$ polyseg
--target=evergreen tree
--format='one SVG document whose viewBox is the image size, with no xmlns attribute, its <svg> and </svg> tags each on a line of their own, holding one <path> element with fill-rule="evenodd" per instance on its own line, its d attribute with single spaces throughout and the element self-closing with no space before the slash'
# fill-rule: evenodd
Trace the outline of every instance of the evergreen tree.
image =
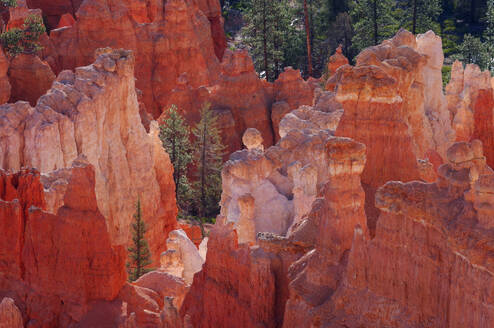
<svg viewBox="0 0 494 328">
<path fill-rule="evenodd" d="M 165 149 L 169 155 L 174 169 L 173 175 L 176 188 L 176 197 L 179 208 L 183 211 L 187 211 L 189 208 L 190 194 L 190 185 L 187 177 L 188 167 L 192 160 L 190 137 L 190 130 L 184 118 L 178 113 L 175 105 L 173 105 L 166 111 L 166 118 L 160 128 L 160 138 Z"/>
<path fill-rule="evenodd" d="M 306 36 L 307 58 L 307 68 L 308 76 L 312 76 L 313 73 L 312 68 L 312 53 L 311 46 L 312 48 L 311 31 L 311 23 L 312 19 L 309 19 L 309 13 L 307 4 L 307 0 L 303 0 L 304 14 L 304 23 Z"/>
<path fill-rule="evenodd" d="M 354 26 L 353 47 L 356 49 L 357 53 L 367 47 L 379 44 L 383 40 L 391 37 L 397 31 L 397 24 L 392 14 L 394 7 L 394 2 L 390 0 L 353 0 L 351 3 L 351 9 L 350 13 Z"/>
<path fill-rule="evenodd" d="M 147 230 L 145 223 L 142 218 L 141 205 L 139 198 L 136 205 L 136 212 L 133 217 L 134 221 L 132 225 L 132 236 L 133 246 L 128 248 L 129 256 L 129 260 L 127 263 L 127 269 L 129 281 L 134 281 L 151 270 L 147 268 L 151 263 L 151 254 L 149 250 L 148 244 L 145 238 L 145 234 Z"/>
<path fill-rule="evenodd" d="M 243 17 L 245 21 L 245 25 L 242 30 L 245 43 L 248 47 L 253 58 L 255 67 L 258 72 L 269 81 L 274 81 L 285 66 L 292 66 L 297 67 L 300 60 L 301 38 L 300 33 L 297 29 L 294 8 L 288 4 L 287 0 L 251 0 L 250 4 L 243 10 Z"/>
<path fill-rule="evenodd" d="M 194 191 L 197 211 L 202 223 L 202 218 L 211 217 L 217 215 L 219 210 L 219 203 L 221 195 L 221 180 L 222 158 L 225 148 L 222 144 L 216 116 L 210 109 L 210 104 L 205 104 L 202 109 L 200 122 L 194 127 L 192 131 L 195 138 L 194 145 L 194 164 L 196 171 L 196 180 L 194 183 Z"/>
<path fill-rule="evenodd" d="M 486 67 L 494 73 L 494 0 L 487 0 L 487 9 L 485 19 L 486 24 L 486 28 L 483 35 L 485 43 L 486 59 L 487 60 Z"/>
<path fill-rule="evenodd" d="M 21 53 L 35 53 L 43 49 L 39 43 L 39 39 L 42 34 L 46 32 L 46 30 L 41 17 L 34 15 L 29 15 L 26 19 L 22 27 L 23 28 L 12 28 L 4 32 L 0 36 L 0 41 L 5 51 L 12 57 L 14 57 Z"/>
<path fill-rule="evenodd" d="M 17 0 L 0 0 L 0 4 L 6 7 L 16 7 L 17 5 Z"/>
<path fill-rule="evenodd" d="M 411 31 L 414 35 L 418 33 L 424 33 L 430 30 L 438 31 L 439 25 L 438 18 L 442 11 L 441 2 L 440 0 L 402 0 L 398 2 L 398 9 L 396 13 L 399 18 L 400 16 L 401 25 L 405 28 Z"/>
<path fill-rule="evenodd" d="M 464 64 L 471 63 L 478 65 L 483 71 L 488 68 L 489 61 L 490 54 L 489 56 L 488 50 L 486 44 L 483 43 L 480 38 L 472 36 L 471 34 L 466 34 L 462 43 L 458 47 L 458 53 L 452 56 L 452 58 L 457 59 L 463 62 Z"/>
<path fill-rule="evenodd" d="M 267 80 L 272 80 L 273 60 L 279 60 L 279 54 L 275 52 L 274 44 L 276 29 L 276 9 L 273 1 L 265 0 L 253 0 L 244 13 L 244 17 L 246 24 L 243 30 L 246 44 L 250 47 L 250 51 L 253 57 L 255 66 L 258 72 L 263 72 Z"/>
</svg>

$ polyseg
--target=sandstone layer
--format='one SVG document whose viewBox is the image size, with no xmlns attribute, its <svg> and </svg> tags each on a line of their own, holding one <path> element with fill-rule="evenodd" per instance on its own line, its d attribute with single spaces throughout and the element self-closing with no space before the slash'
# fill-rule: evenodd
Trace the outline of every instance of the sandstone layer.
<svg viewBox="0 0 494 328">
<path fill-rule="evenodd" d="M 133 74 L 134 58 L 130 52 L 122 51 L 101 50 L 94 65 L 77 68 L 75 72 L 67 71 L 62 72 L 46 95 L 41 96 L 35 108 L 24 102 L 1 106 L 0 121 L 3 127 L 0 132 L 0 167 L 7 170 L 18 170 L 22 167 L 33 167 L 44 173 L 69 167 L 78 156 L 84 155 L 95 168 L 96 182 L 96 196 L 99 210 L 105 218 L 112 244 L 123 245 L 130 241 L 130 225 L 137 200 L 141 200 L 144 220 L 153 228 L 148 231 L 147 236 L 155 264 L 159 262 L 160 253 L 165 249 L 166 234 L 176 227 L 176 211 L 174 188 L 171 163 L 159 140 L 156 125 L 148 135 L 140 122 L 139 112 Z M 54 214 L 63 201 L 53 200 L 51 210 Z"/>
<path fill-rule="evenodd" d="M 5 238 L 1 250 L 0 271 L 4 273 L 0 280 L 0 294 L 13 298 L 21 311 L 28 327 L 49 327 L 68 326 L 72 323 L 82 321 L 96 301 L 111 301 L 115 299 L 126 278 L 124 267 L 126 252 L 123 246 L 113 246 L 107 232 L 105 219 L 98 209 L 95 192 L 95 173 L 93 168 L 84 158 L 74 161 L 72 168 L 52 173 L 64 177 L 63 205 L 53 214 L 42 209 L 45 205 L 44 190 L 39 173 L 32 168 L 15 173 L 1 172 L 2 185 L 1 196 L 1 233 Z"/>
<path fill-rule="evenodd" d="M 243 140 L 247 149 L 234 153 L 223 169 L 222 211 L 210 233 L 206 261 L 202 271 L 194 275 L 194 281 L 180 311 L 183 321 L 195 327 L 252 327 L 256 326 L 279 327 L 285 315 L 285 305 L 289 297 L 289 267 L 318 243 L 327 249 L 333 247 L 338 249 L 330 252 L 333 260 L 338 263 L 340 255 L 350 248 L 354 229 L 358 225 L 365 227 L 364 196 L 359 177 L 365 162 L 365 146 L 350 139 L 333 137 L 328 123 L 334 119 L 332 114 L 303 107 L 284 117 L 280 125 L 284 127 L 281 140 L 264 152 L 261 134 L 253 129 L 246 130 Z M 327 212 L 335 215 L 332 221 L 323 224 L 320 217 Z M 215 299 L 222 303 L 210 303 L 207 299 Z"/>
<path fill-rule="evenodd" d="M 470 141 L 477 138 L 483 142 L 485 155 L 490 166 L 494 168 L 494 123 L 493 119 L 494 109 L 494 87 L 491 82 L 491 77 L 488 71 L 482 72 L 478 66 L 473 64 L 468 64 L 464 69 L 461 62 L 456 61 L 452 66 L 450 83 L 446 86 L 446 96 L 448 104 L 448 109 L 452 118 L 452 125 L 456 133 L 456 141 Z"/>
<path fill-rule="evenodd" d="M 344 112 L 335 135 L 350 137 L 365 144 L 368 152 L 366 166 L 362 174 L 362 183 L 366 192 L 366 211 L 372 233 L 375 227 L 378 211 L 374 206 L 374 195 L 377 188 L 389 180 L 407 181 L 419 179 L 427 181 L 435 180 L 434 168 L 443 161 L 447 147 L 453 140 L 454 136 L 442 91 L 441 70 L 443 56 L 441 46 L 441 40 L 431 32 L 415 37 L 408 32 L 401 29 L 393 39 L 387 40 L 380 45 L 368 48 L 358 55 L 356 66 L 341 66 L 330 80 L 337 86 L 336 100 L 343 104 Z"/>
</svg>

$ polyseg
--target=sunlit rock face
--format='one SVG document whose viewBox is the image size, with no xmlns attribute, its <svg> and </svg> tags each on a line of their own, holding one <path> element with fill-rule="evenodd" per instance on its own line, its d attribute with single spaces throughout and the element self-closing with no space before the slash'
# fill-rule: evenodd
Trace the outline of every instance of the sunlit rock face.
<svg viewBox="0 0 494 328">
<path fill-rule="evenodd" d="M 0 328 L 24 328 L 22 316 L 20 311 L 11 298 L 5 297 L 0 303 Z"/>
<path fill-rule="evenodd" d="M 386 184 L 376 193 L 376 205 L 382 210 L 374 239 L 370 240 L 360 230 L 356 229 L 345 278 L 330 301 L 321 306 L 315 318 L 324 325 L 356 327 L 381 327 L 385 326 L 402 327 L 432 326 L 437 327 L 483 327 L 493 318 L 491 291 L 492 279 L 491 270 L 492 247 L 488 241 L 492 239 L 491 223 L 492 217 L 488 218 L 492 205 L 492 183 L 493 171 L 487 165 L 483 156 L 481 143 L 477 140 L 470 143 L 456 143 L 447 152 L 447 164 L 443 164 L 438 171 L 438 180 L 434 183 L 413 182 L 405 183 L 394 181 Z M 331 315 L 326 315 L 326 311 L 332 311 Z"/>
<path fill-rule="evenodd" d="M 446 148 L 453 142 L 454 136 L 442 91 L 441 72 L 442 59 L 441 40 L 431 32 L 415 37 L 408 32 L 401 29 L 393 39 L 387 40 L 378 46 L 367 48 L 358 55 L 355 66 L 341 66 L 329 81 L 337 86 L 336 99 L 343 105 L 344 113 L 336 131 L 336 135 L 350 137 L 365 144 L 367 148 L 367 163 L 362 175 L 362 181 L 366 194 L 366 211 L 372 233 L 374 230 L 379 211 L 375 208 L 373 203 L 375 190 L 389 180 L 399 180 L 408 181 L 418 179 L 432 181 L 435 177 L 434 169 L 444 161 Z"/>
<path fill-rule="evenodd" d="M 325 147 L 331 138 L 331 128 L 334 128 L 341 113 L 329 113 L 317 111 L 303 106 L 284 117 L 280 124 L 280 142 L 264 151 L 261 147 L 260 133 L 251 129 L 247 130 L 243 138 L 247 149 L 235 152 L 225 164 L 222 174 L 223 191 L 221 205 L 221 215 L 229 222 L 234 222 L 238 232 L 240 242 L 254 242 L 257 232 L 269 232 L 281 235 L 286 235 L 290 227 L 308 213 L 318 191 L 329 180 L 328 153 Z"/>
<path fill-rule="evenodd" d="M 75 14 L 76 22 L 71 26 L 51 31 L 50 36 L 44 43 L 43 57 L 52 67 L 55 73 L 91 63 L 95 49 L 103 47 L 122 48 L 132 50 L 137 60 L 135 72 L 137 88 L 143 92 L 143 102 L 146 108 L 155 118 L 159 116 L 171 93 L 177 84 L 177 80 L 181 74 L 187 73 L 189 81 L 194 88 L 205 85 L 210 85 L 219 75 L 219 61 L 215 51 L 220 55 L 224 50 L 225 45 L 217 38 L 224 38 L 219 2 L 169 1 L 165 2 L 153 0 L 148 1 L 128 0 L 89 0 L 81 3 Z M 40 4 L 49 8 L 51 1 L 37 0 Z M 209 21 L 214 21 L 213 26 Z"/>
<path fill-rule="evenodd" d="M 349 63 L 348 59 L 342 54 L 342 50 L 341 45 L 335 50 L 335 53 L 331 56 L 330 57 L 327 66 L 327 73 L 329 78 L 333 76 L 336 72 L 339 67 L 344 66 L 349 64 Z M 328 79 L 326 82 L 325 86 L 325 90 L 332 91 L 334 91 L 336 85 L 334 84 L 334 80 Z"/>
<path fill-rule="evenodd" d="M 10 296 L 22 312 L 28 326 L 52 327 L 67 326 L 82 321 L 96 301 L 109 302 L 116 298 L 126 279 L 125 267 L 126 253 L 124 247 L 112 245 L 106 226 L 106 220 L 98 209 L 95 191 L 95 173 L 93 168 L 83 157 L 75 160 L 72 167 L 62 174 L 64 179 L 63 205 L 54 213 L 45 212 L 45 195 L 39 172 L 33 169 L 26 169 L 16 173 L 0 172 L 1 186 L 0 195 L 1 199 L 0 230 L 4 237 L 0 254 L 0 269 L 3 274 L 0 278 L 0 294 Z M 110 319 L 119 319 L 121 312 Z"/>
<path fill-rule="evenodd" d="M 309 83 L 303 79 L 299 70 L 295 70 L 288 66 L 279 76 L 275 82 L 273 87 L 274 99 L 271 114 L 272 125 L 275 132 L 275 142 L 281 138 L 278 132 L 280 122 L 286 114 L 287 114 L 303 105 L 312 105 L 314 94 L 314 87 Z"/>
<path fill-rule="evenodd" d="M 200 254 L 197 248 L 182 229 L 171 231 L 167 240 L 167 251 L 161 254 L 161 270 L 183 279 L 185 283 L 191 285 L 193 277 L 195 273 L 201 270 L 205 260 Z"/>
<path fill-rule="evenodd" d="M 106 49 L 98 52 L 96 61 L 93 65 L 77 68 L 75 72 L 65 71 L 60 74 L 50 90 L 39 99 L 36 107 L 31 107 L 28 103 L 22 102 L 2 106 L 0 112 L 0 168 L 18 170 L 22 167 L 36 167 L 42 174 L 70 167 L 77 156 L 84 155 L 95 169 L 96 197 L 99 210 L 105 218 L 112 244 L 123 245 L 130 241 L 130 227 L 137 200 L 141 201 L 144 219 L 153 229 L 148 229 L 147 237 L 154 262 L 159 263 L 160 253 L 166 249 L 165 242 L 167 233 L 175 228 L 177 211 L 174 196 L 174 185 L 172 175 L 172 165 L 159 140 L 157 126 L 153 125 L 148 135 L 140 121 L 133 71 L 134 59 L 130 52 Z M 54 178 L 45 177 L 46 182 L 50 181 L 48 189 L 52 191 L 47 198 L 49 210 L 54 213 L 64 203 L 61 197 L 57 197 L 57 188 L 61 188 Z"/>
<path fill-rule="evenodd" d="M 448 109 L 452 118 L 452 125 L 456 132 L 456 141 L 470 141 L 474 139 L 478 139 L 482 141 L 484 145 L 484 153 L 490 166 L 494 167 L 494 88 L 489 70 L 482 72 L 479 67 L 473 64 L 467 64 L 464 69 L 461 62 L 456 61 L 452 66 L 450 83 L 446 86 L 446 95 L 448 102 Z"/>
<path fill-rule="evenodd" d="M 337 268 L 339 259 L 350 248 L 355 227 L 361 225 L 366 232 L 364 208 L 364 194 L 359 177 L 365 162 L 365 146 L 350 139 L 333 137 L 331 129 L 335 124 L 334 113 L 316 111 L 311 107 L 303 106 L 284 117 L 280 124 L 280 142 L 264 151 L 261 147 L 260 132 L 248 128 L 243 139 L 247 149 L 232 154 L 223 171 L 222 211 L 210 233 L 206 261 L 202 271 L 195 275 L 193 283 L 180 312 L 182 319 L 196 327 L 234 326 L 243 327 L 263 326 L 276 327 L 282 323 L 286 314 L 285 306 L 292 292 L 290 286 L 290 266 L 320 242 L 323 255 L 331 260 Z M 335 285 L 338 280 L 324 272 L 317 279 L 319 285 Z M 301 284 L 313 278 L 304 272 L 299 280 Z M 332 217 L 326 223 L 321 221 L 324 214 Z M 205 299 L 217 299 L 217 303 L 204 302 Z M 236 313 L 235 319 L 228 313 Z"/>
</svg>

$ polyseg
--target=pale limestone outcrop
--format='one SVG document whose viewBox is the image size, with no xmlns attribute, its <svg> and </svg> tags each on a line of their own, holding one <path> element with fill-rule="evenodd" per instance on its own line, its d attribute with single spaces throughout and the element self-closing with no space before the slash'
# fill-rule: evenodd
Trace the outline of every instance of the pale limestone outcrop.
<svg viewBox="0 0 494 328">
<path fill-rule="evenodd" d="M 283 117 L 279 125 L 280 142 L 264 151 L 261 147 L 260 133 L 252 129 L 247 129 L 243 138 L 246 148 L 231 155 L 222 172 L 223 189 L 221 205 L 221 217 L 228 222 L 234 222 L 239 242 L 255 242 L 257 233 L 268 232 L 284 236 L 292 225 L 299 222 L 309 211 L 320 187 L 326 183 L 329 177 L 329 170 L 326 164 L 327 158 L 325 146 L 336 128 L 343 111 L 340 105 L 334 101 L 335 93 L 318 90 L 315 107 L 302 106 Z"/>
<path fill-rule="evenodd" d="M 325 112 L 315 109 L 316 107 L 302 106 L 297 109 L 287 114 L 281 121 L 279 125 L 279 134 L 282 138 L 286 136 L 290 130 L 296 128 L 300 130 L 309 131 L 312 133 L 316 133 L 320 130 L 327 130 L 334 134 L 340 119 L 343 114 L 343 110 L 339 109 L 331 112 Z M 318 108 L 322 106 L 319 102 L 318 104 Z"/>
<path fill-rule="evenodd" d="M 188 286 L 191 284 L 195 273 L 201 270 L 205 260 L 201 255 L 199 251 L 188 237 L 186 233 L 181 229 L 171 231 L 166 242 L 167 249 L 168 250 L 161 254 L 161 270 L 175 276 L 182 278 Z"/>
<path fill-rule="evenodd" d="M 94 65 L 76 68 L 75 72 L 67 71 L 60 73 L 50 90 L 39 99 L 37 106 L 33 108 L 24 102 L 2 106 L 0 112 L 0 168 L 18 170 L 22 167 L 34 167 L 45 173 L 69 167 L 78 155 L 84 155 L 95 168 L 96 178 L 96 194 L 99 210 L 105 216 L 112 243 L 117 245 L 126 244 L 130 239 L 130 226 L 137 199 L 141 200 L 144 220 L 153 228 L 146 233 L 155 264 L 159 261 L 159 255 L 165 248 L 164 241 L 167 233 L 176 227 L 176 209 L 174 191 L 171 163 L 158 138 L 158 129 L 155 124 L 148 135 L 140 122 L 139 111 L 134 81 L 134 57 L 130 51 L 103 49 L 98 51 Z M 52 193 L 48 208 L 53 212 L 64 203 Z M 58 184 L 53 182 L 50 187 L 53 191 Z"/>
<path fill-rule="evenodd" d="M 264 150 L 263 143 L 262 145 L 263 139 L 261 134 L 257 129 L 253 128 L 248 128 L 244 133 L 242 139 L 242 141 L 245 146 L 248 150 L 251 150 L 256 149 L 262 151 Z"/>
<path fill-rule="evenodd" d="M 424 106 L 423 110 L 427 118 L 432 130 L 432 134 L 430 138 L 433 140 L 434 148 L 440 155 L 444 157 L 446 151 L 454 139 L 454 132 L 451 128 L 451 121 L 447 107 L 447 103 L 446 98 L 443 92 L 442 73 L 442 68 L 444 60 L 444 56 L 442 48 L 442 39 L 431 30 L 426 33 L 417 35 L 417 51 L 422 54 L 427 56 L 427 61 L 421 72 L 422 77 L 419 81 L 424 85 Z"/>
<path fill-rule="evenodd" d="M 24 328 L 22 316 L 20 311 L 11 298 L 5 297 L 0 303 L 0 328 Z"/>
</svg>

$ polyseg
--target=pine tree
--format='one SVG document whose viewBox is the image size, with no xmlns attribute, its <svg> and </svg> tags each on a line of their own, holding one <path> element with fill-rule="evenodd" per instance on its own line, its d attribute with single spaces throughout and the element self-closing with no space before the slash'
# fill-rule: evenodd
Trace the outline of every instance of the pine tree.
<svg viewBox="0 0 494 328">
<path fill-rule="evenodd" d="M 440 0 L 402 0 L 398 2 L 398 10 L 397 12 L 401 22 L 401 26 L 409 30 L 414 34 L 427 32 L 429 30 L 433 30 L 438 31 L 439 27 L 438 18 L 442 11 L 441 2 Z"/>
<path fill-rule="evenodd" d="M 311 21 L 313 21 L 309 19 L 309 13 L 307 4 L 307 0 L 303 0 L 304 14 L 304 23 L 306 36 L 307 58 L 307 66 L 308 76 L 312 76 L 313 72 L 312 71 L 312 53 L 311 49 L 312 45 L 311 34 Z"/>
<path fill-rule="evenodd" d="M 196 208 L 200 219 L 217 215 L 219 208 L 219 202 L 221 195 L 221 180 L 222 158 L 225 148 L 222 144 L 216 117 L 208 104 L 205 104 L 201 111 L 201 118 L 198 124 L 194 127 L 192 131 L 195 138 L 194 145 L 194 165 L 196 169 L 196 180 L 194 184 L 194 191 L 196 203 Z"/>
<path fill-rule="evenodd" d="M 356 50 L 358 52 L 367 47 L 379 44 L 383 40 L 391 37 L 396 32 L 397 28 L 396 21 L 392 14 L 394 7 L 394 2 L 391 0 L 354 0 L 350 3 L 351 7 L 350 14 L 354 23 L 354 36 L 352 40 L 353 46 Z"/>
<path fill-rule="evenodd" d="M 458 47 L 458 53 L 452 56 L 452 58 L 457 59 L 463 62 L 464 64 L 471 63 L 478 65 L 482 70 L 488 69 L 489 59 L 490 55 L 489 55 L 486 44 L 482 42 L 480 38 L 472 36 L 471 34 L 466 34 L 462 43 Z"/>
<path fill-rule="evenodd" d="M 243 12 L 243 18 L 245 22 L 242 32 L 245 43 L 248 46 L 253 59 L 256 70 L 270 82 L 276 79 L 285 66 L 291 66 L 298 67 L 301 55 L 300 51 L 302 38 L 301 33 L 297 29 L 295 17 L 295 10 L 288 4 L 287 0 L 252 0 Z"/>
<path fill-rule="evenodd" d="M 132 236 L 133 246 L 128 248 L 129 256 L 129 260 L 127 263 L 127 269 L 129 281 L 134 281 L 151 270 L 147 267 L 151 264 L 151 254 L 149 250 L 148 244 L 145 238 L 145 234 L 147 230 L 145 223 L 142 218 L 141 204 L 139 198 L 136 205 L 136 212 L 133 217 L 134 221 L 132 225 Z"/>
<path fill-rule="evenodd" d="M 485 44 L 487 61 L 486 66 L 494 74 L 494 0 L 487 0 L 487 9 L 485 18 L 486 26 L 483 36 Z"/>
<path fill-rule="evenodd" d="M 1 4 L 6 7 L 17 7 L 17 0 L 0 0 L 0 4 Z"/>
<path fill-rule="evenodd" d="M 265 0 L 253 0 L 244 13 L 244 17 L 246 24 L 243 31 L 245 42 L 250 48 L 251 54 L 254 60 L 254 64 L 258 72 L 263 72 L 267 80 L 272 80 L 272 63 L 271 58 L 275 57 L 273 44 L 274 42 L 275 17 L 274 6 L 271 5 L 273 1 Z"/>
<path fill-rule="evenodd" d="M 166 112 L 166 118 L 160 128 L 160 138 L 165 149 L 169 155 L 174 169 L 173 175 L 176 188 L 176 197 L 179 208 L 183 211 L 187 211 L 189 208 L 190 194 L 190 185 L 187 177 L 188 167 L 192 160 L 190 136 L 190 129 L 185 120 L 177 111 L 176 105 L 172 105 Z"/>
</svg>

